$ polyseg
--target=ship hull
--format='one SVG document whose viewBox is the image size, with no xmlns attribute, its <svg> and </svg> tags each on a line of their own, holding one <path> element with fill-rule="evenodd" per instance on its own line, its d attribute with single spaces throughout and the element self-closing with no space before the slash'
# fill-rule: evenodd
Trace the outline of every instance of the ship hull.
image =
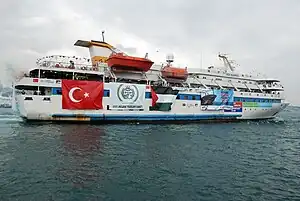
<svg viewBox="0 0 300 201">
<path fill-rule="evenodd" d="M 58 114 L 44 113 L 32 112 L 30 113 L 18 113 L 21 118 L 25 121 L 41 121 L 64 122 L 74 122 L 109 123 L 128 123 L 133 122 L 156 123 L 167 123 L 174 122 L 181 123 L 204 122 L 202 123 L 209 122 L 235 122 L 249 120 L 263 120 L 272 119 L 276 117 L 276 115 L 264 114 L 263 112 L 259 112 L 250 114 L 246 114 L 245 116 L 241 115 L 186 115 L 183 118 L 181 115 L 165 116 L 146 116 L 148 115 L 142 116 L 132 115 L 128 113 L 123 113 L 112 115 L 109 114 L 97 115 L 92 114 L 90 115 L 63 114 Z"/>
<path fill-rule="evenodd" d="M 246 103 L 237 109 L 233 110 L 224 109 L 221 105 L 216 106 L 212 105 L 206 106 L 201 105 L 201 100 L 197 98 L 188 97 L 188 94 L 166 95 L 159 94 L 160 98 L 161 104 L 168 103 L 172 103 L 169 111 L 156 111 L 150 110 L 153 101 L 150 96 L 144 96 L 150 93 L 150 89 L 146 85 L 126 84 L 130 86 L 135 85 L 139 95 L 135 103 L 130 105 L 129 109 L 124 107 L 124 104 L 119 100 L 117 92 L 119 87 L 124 85 L 120 83 L 109 83 L 104 85 L 106 90 L 110 90 L 110 97 L 103 97 L 103 109 L 91 110 L 70 110 L 62 108 L 62 95 L 55 94 L 46 96 L 32 95 L 25 95 L 19 94 L 15 96 L 14 107 L 16 113 L 26 121 L 43 121 L 66 122 L 80 122 L 103 123 L 113 123 L 136 122 L 155 123 L 182 122 L 186 123 L 195 122 L 232 122 L 244 120 L 252 120 L 269 119 L 274 118 L 277 114 L 289 105 L 286 103 L 252 104 L 247 106 Z"/>
<path fill-rule="evenodd" d="M 110 122 L 108 123 L 115 122 L 179 122 L 197 122 L 201 121 L 203 122 L 207 121 L 208 122 L 223 121 L 227 122 L 232 121 L 238 121 L 242 114 L 226 114 L 221 111 L 213 111 L 193 113 L 189 113 L 181 111 L 177 113 L 171 112 L 152 112 L 120 111 L 105 111 L 99 110 L 65 111 L 60 108 L 61 97 L 52 97 L 52 103 L 46 103 L 43 101 L 43 97 L 37 96 L 33 96 L 33 99 L 30 103 L 25 101 L 24 102 L 25 96 L 18 94 L 16 104 L 16 111 L 24 120 L 29 121 L 56 121 L 63 122 L 61 121 L 72 122 Z"/>
</svg>

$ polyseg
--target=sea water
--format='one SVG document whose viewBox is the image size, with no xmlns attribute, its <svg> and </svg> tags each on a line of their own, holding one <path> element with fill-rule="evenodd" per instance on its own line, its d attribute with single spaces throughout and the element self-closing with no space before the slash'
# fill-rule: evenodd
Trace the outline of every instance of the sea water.
<svg viewBox="0 0 300 201">
<path fill-rule="evenodd" d="M 0 200 L 40 200 L 130 200 L 170 200 L 174 201 L 207 200 L 300 200 L 300 109 L 296 107 L 289 107 L 275 119 L 266 121 L 247 121 L 238 123 L 188 124 L 168 124 L 158 125 L 138 124 L 113 125 L 61 124 L 44 123 L 26 124 L 11 113 L 10 109 L 1 109 L 0 117 Z"/>
</svg>

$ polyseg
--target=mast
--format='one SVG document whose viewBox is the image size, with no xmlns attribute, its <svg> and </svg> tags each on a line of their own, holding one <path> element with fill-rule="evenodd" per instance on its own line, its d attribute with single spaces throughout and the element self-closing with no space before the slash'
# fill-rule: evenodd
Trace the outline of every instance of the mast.
<svg viewBox="0 0 300 201">
<path fill-rule="evenodd" d="M 103 29 L 102 34 L 102 42 L 105 42 L 104 37 L 104 35 L 105 31 Z"/>
<path fill-rule="evenodd" d="M 218 56 L 220 56 L 218 57 L 222 59 L 226 68 L 230 68 L 231 71 L 234 71 L 234 66 L 232 66 L 230 61 L 228 59 L 226 55 L 227 54 L 220 54 L 220 52 Z"/>
</svg>

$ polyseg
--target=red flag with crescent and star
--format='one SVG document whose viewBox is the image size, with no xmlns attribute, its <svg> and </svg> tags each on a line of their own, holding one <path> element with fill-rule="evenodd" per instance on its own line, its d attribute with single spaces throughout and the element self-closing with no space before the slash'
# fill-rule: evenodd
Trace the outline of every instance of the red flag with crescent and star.
<svg viewBox="0 0 300 201">
<path fill-rule="evenodd" d="M 99 109 L 103 109 L 102 103 L 103 95 L 104 91 L 103 82 L 93 81 L 68 80 L 62 80 L 61 85 L 62 83 L 62 109 L 77 110 L 86 110 L 91 109 L 95 110 Z"/>
</svg>

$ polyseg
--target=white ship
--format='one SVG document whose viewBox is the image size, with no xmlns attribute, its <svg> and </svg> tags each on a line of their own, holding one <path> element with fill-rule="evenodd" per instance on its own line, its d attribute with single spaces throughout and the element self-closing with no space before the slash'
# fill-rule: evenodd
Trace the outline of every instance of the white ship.
<svg viewBox="0 0 300 201">
<path fill-rule="evenodd" d="M 235 73 L 233 65 L 225 55 L 218 55 L 224 62 L 224 69 L 212 67 L 196 72 L 188 72 L 186 68 L 177 68 L 172 66 L 173 56 L 168 54 L 166 64 L 156 65 L 145 56 L 145 58 L 139 58 L 127 56 L 109 44 L 103 41 L 88 41 L 78 40 L 74 45 L 89 48 L 91 58 L 70 57 L 58 55 L 48 56 L 37 60 L 36 66 L 18 78 L 14 84 L 13 101 L 13 109 L 25 120 L 66 121 L 96 121 L 100 122 L 119 121 L 196 121 L 204 120 L 213 121 L 227 121 L 265 119 L 274 118 L 278 113 L 289 105 L 284 98 L 284 89 L 279 80 L 273 79 L 265 79 L 250 75 Z"/>
</svg>

